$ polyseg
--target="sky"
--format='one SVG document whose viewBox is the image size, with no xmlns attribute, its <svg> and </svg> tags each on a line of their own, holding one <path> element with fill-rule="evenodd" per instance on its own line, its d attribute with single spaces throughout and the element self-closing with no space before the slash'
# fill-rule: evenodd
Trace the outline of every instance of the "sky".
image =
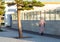
<svg viewBox="0 0 60 42">
<path fill-rule="evenodd" d="M 60 0 L 38 0 L 36 1 L 47 2 L 60 2 Z"/>
<path fill-rule="evenodd" d="M 45 2 L 60 2 L 60 0 L 40 0 L 38 1 Z"/>
<path fill-rule="evenodd" d="M 36 1 L 47 2 L 60 2 L 60 0 L 38 0 Z M 7 1 L 14 1 L 12 0 L 4 0 Z M 32 0 L 28 0 L 30 1 Z"/>
</svg>

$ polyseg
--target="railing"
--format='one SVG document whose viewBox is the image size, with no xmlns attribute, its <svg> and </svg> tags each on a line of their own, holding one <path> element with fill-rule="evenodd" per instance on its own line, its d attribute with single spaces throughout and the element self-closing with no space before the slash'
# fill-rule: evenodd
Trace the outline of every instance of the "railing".
<svg viewBox="0 0 60 42">
<path fill-rule="evenodd" d="M 45 11 L 41 12 L 43 11 L 30 11 L 26 12 L 28 11 L 25 12 L 21 12 L 21 20 L 40 20 L 40 17 L 44 17 L 45 20 L 60 20 L 60 12 L 55 10 L 55 11 L 50 10 L 48 11 L 43 10 Z M 17 14 L 13 14 L 13 16 L 12 14 L 13 20 L 17 20 Z"/>
<path fill-rule="evenodd" d="M 60 20 L 60 13 L 57 13 L 57 10 L 54 14 L 54 11 L 53 14 L 50 10 L 49 12 L 43 11 L 45 12 L 39 11 L 33 11 L 35 12 L 31 12 L 23 13 L 24 17 L 21 18 L 24 20 L 40 20 L 40 17 L 44 17 L 46 21 L 47 20 Z"/>
</svg>

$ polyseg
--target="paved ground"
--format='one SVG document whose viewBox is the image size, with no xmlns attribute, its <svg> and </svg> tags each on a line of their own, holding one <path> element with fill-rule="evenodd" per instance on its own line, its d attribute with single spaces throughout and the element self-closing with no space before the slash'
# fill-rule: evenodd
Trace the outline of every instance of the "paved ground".
<svg viewBox="0 0 60 42">
<path fill-rule="evenodd" d="M 0 42 L 60 42 L 60 39 L 51 37 L 45 36 L 36 35 L 23 32 L 23 36 L 26 37 L 27 36 L 31 38 L 23 38 L 17 39 L 14 37 L 18 37 L 18 32 L 16 31 L 4 28 L 3 30 L 5 31 L 1 32 L 0 33 Z"/>
</svg>

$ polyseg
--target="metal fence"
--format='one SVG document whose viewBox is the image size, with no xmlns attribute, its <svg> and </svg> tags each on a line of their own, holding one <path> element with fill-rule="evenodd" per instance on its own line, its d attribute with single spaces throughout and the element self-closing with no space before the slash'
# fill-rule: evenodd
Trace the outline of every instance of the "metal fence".
<svg viewBox="0 0 60 42">
<path fill-rule="evenodd" d="M 22 12 L 21 15 L 21 20 L 40 20 L 40 17 L 44 17 L 45 20 L 60 20 L 60 12 L 56 10 L 52 11 L 53 10 L 45 11 L 45 9 L 42 13 L 42 11 L 34 11 Z"/>
<path fill-rule="evenodd" d="M 44 17 L 45 20 L 60 20 L 60 12 L 55 10 L 55 11 L 50 10 L 48 11 L 43 10 L 45 11 L 41 12 L 43 11 L 30 11 L 26 12 L 28 11 L 24 12 L 25 11 L 21 12 L 21 20 L 40 20 L 40 17 Z M 12 17 L 13 20 L 17 20 L 17 14 L 13 14 Z"/>
</svg>

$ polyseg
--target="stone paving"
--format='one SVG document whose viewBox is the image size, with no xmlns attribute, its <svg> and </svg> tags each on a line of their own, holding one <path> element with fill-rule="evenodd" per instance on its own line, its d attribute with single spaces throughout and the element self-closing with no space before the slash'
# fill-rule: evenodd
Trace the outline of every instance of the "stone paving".
<svg viewBox="0 0 60 42">
<path fill-rule="evenodd" d="M 8 29 L 4 28 L 3 30 L 5 31 L 1 32 L 0 33 L 0 42 L 60 42 L 60 39 L 51 37 L 38 35 L 28 33 L 24 32 L 23 31 L 23 35 L 24 37 L 27 36 L 31 38 L 23 38 L 17 39 L 14 37 L 18 37 L 18 31 Z"/>
</svg>

